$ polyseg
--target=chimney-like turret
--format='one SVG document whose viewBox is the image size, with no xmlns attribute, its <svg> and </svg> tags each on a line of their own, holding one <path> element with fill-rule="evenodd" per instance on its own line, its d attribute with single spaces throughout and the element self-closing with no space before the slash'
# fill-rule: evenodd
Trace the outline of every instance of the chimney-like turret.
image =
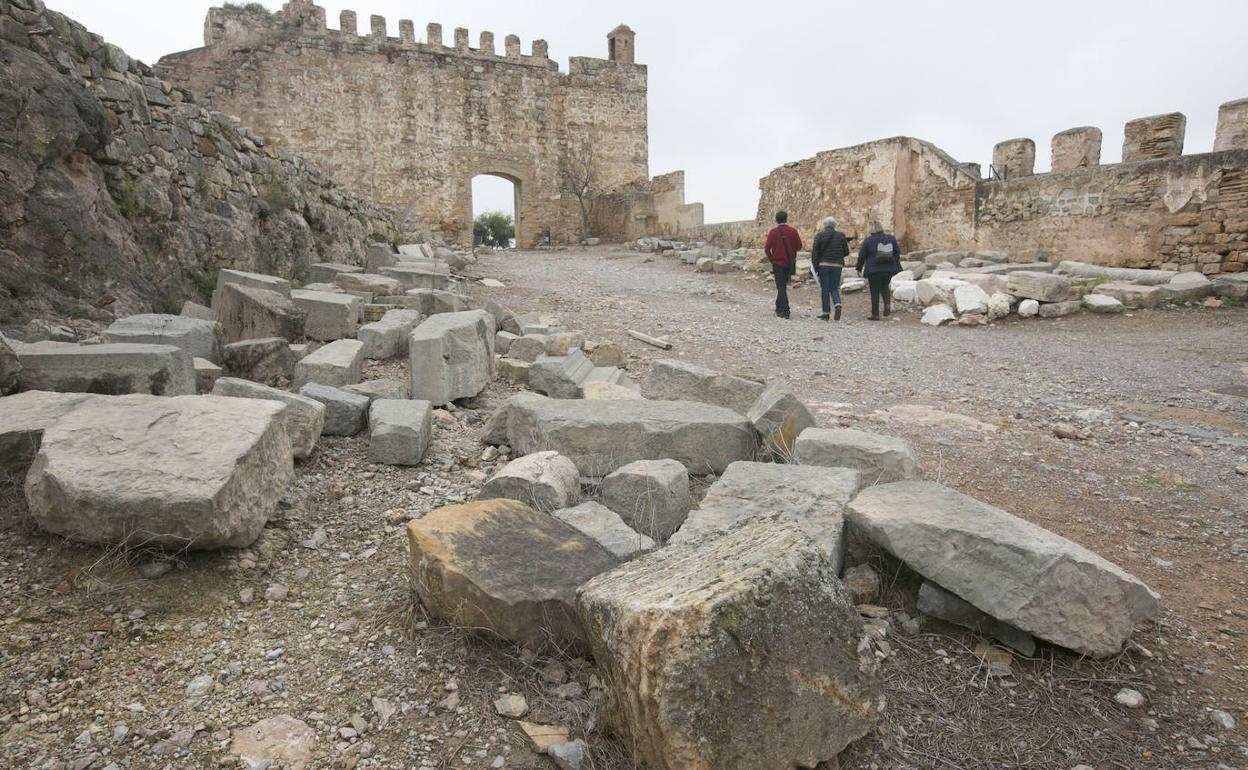
<svg viewBox="0 0 1248 770">
<path fill-rule="evenodd" d="M 635 63 L 635 33 L 626 25 L 621 24 L 608 34 L 608 57 L 610 61 L 629 63 Z"/>
</svg>

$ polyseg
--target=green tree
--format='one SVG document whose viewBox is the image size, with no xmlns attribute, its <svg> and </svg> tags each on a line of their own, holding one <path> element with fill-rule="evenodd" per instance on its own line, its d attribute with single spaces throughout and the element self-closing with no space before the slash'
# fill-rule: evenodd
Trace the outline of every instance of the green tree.
<svg viewBox="0 0 1248 770">
<path fill-rule="evenodd" d="M 477 216 L 474 222 L 474 244 L 495 248 L 509 248 L 515 236 L 514 220 L 512 216 L 501 212 L 483 212 Z"/>
</svg>

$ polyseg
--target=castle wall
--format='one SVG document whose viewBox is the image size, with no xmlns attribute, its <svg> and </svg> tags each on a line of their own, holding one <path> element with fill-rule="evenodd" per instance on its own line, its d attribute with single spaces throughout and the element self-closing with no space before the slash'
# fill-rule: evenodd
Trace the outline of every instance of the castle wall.
<svg viewBox="0 0 1248 770">
<path fill-rule="evenodd" d="M 576 200 L 563 192 L 563 169 L 568 157 L 592 156 L 596 191 L 605 193 L 648 180 L 647 73 L 643 64 L 582 58 L 573 59 L 565 76 L 548 57 L 545 41 L 534 41 L 530 55 L 522 55 L 518 39 L 508 36 L 501 54 L 495 50 L 493 33 L 481 33 L 478 48 L 470 48 L 467 30 L 455 30 L 453 47 L 443 46 L 441 27 L 429 24 L 426 42 L 384 36 L 385 19 L 371 20 L 369 37 L 324 28 L 324 10 L 304 0 L 296 0 L 272 17 L 240 10 L 213 9 L 206 24 L 206 47 L 165 57 L 157 67 L 164 76 L 204 94 L 216 108 L 239 117 L 281 145 L 308 157 L 356 192 L 392 208 L 411 221 L 432 228 L 451 242 L 471 239 L 471 179 L 481 173 L 506 177 L 521 186 L 516 238 L 521 246 L 534 245 L 548 229 L 555 240 L 566 242 L 580 238 L 580 216 Z"/>
</svg>

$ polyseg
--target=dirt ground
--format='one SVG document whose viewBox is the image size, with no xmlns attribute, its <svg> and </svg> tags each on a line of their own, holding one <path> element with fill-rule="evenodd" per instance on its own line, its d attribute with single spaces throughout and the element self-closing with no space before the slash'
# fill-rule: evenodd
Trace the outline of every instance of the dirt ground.
<svg viewBox="0 0 1248 770">
<path fill-rule="evenodd" d="M 1164 309 L 1113 317 L 1082 315 L 1054 321 L 1009 321 L 982 328 L 926 328 L 909 311 L 869 324 L 862 294 L 848 295 L 844 322 L 817 322 L 813 288 L 793 290 L 794 320 L 774 319 L 765 281 L 745 274 L 704 275 L 671 260 L 604 248 L 581 253 L 503 253 L 485 256 L 475 272 L 504 281 L 508 288 L 471 290 L 516 309 L 549 311 L 593 339 L 621 343 L 639 381 L 655 357 L 678 357 L 751 377 L 783 379 L 805 399 L 824 425 L 846 424 L 910 438 L 929 476 L 1068 537 L 1121 565 L 1162 594 L 1164 610 L 1117 659 L 1093 662 L 1047 647 L 994 673 L 976 656 L 976 637 L 932 621 L 908 634 L 900 612 L 913 617 L 914 577 L 877 557 L 894 623 L 883 668 L 891 707 L 877 730 L 843 754 L 841 768 L 1248 768 L 1248 569 L 1248 478 L 1236 472 L 1248 459 L 1248 310 Z M 630 768 L 624 751 L 598 729 L 594 709 L 598 682 L 586 660 L 548 660 L 430 624 L 413 601 L 407 574 L 404 523 L 436 507 L 467 500 L 504 458 L 483 460 L 482 422 L 512 391 L 498 382 L 481 397 L 437 416 L 434 446 L 421 468 L 397 469 L 368 464 L 364 438 L 326 439 L 305 464 L 262 540 L 247 551 L 167 556 L 80 547 L 43 534 L 30 525 L 18 486 L 0 483 L 0 767 L 87 770 L 244 767 L 229 751 L 231 731 L 285 713 L 307 722 L 318 733 L 308 768 L 548 768 L 513 721 L 497 716 L 491 703 L 502 691 L 527 695 L 530 721 L 567 726 L 594 746 L 588 769 Z M 665 353 L 627 339 L 627 328 L 669 338 L 676 348 Z M 1051 427 L 1060 420 L 1086 431 L 1086 440 L 1058 440 Z M 1143 693 L 1144 705 L 1130 710 L 1113 699 L 1124 686 Z M 371 366 L 367 377 L 403 376 L 401 363 Z M 1231 730 L 1214 721 L 1215 708 L 1237 721 Z"/>
</svg>

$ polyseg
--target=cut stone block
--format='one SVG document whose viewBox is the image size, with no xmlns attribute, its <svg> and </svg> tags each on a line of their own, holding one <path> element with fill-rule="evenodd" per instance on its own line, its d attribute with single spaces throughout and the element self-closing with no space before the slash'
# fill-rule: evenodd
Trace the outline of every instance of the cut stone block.
<svg viewBox="0 0 1248 770">
<path fill-rule="evenodd" d="M 321 402 L 307 397 L 242 379 L 232 378 L 221 378 L 216 383 L 211 394 L 221 397 L 258 399 L 279 402 L 286 406 L 280 418 L 295 458 L 305 459 L 312 454 L 324 428 L 326 408 Z"/>
<path fill-rule="evenodd" d="M 558 510 L 553 513 L 554 517 L 569 524 L 598 543 L 614 556 L 623 562 L 655 547 L 654 540 L 632 529 L 614 512 L 599 503 L 587 502 L 575 507 Z"/>
<path fill-rule="evenodd" d="M 359 297 L 350 294 L 303 290 L 298 289 L 291 292 L 291 298 L 294 304 L 305 313 L 304 332 L 307 337 L 313 340 L 326 342 L 355 337 L 363 304 Z"/>
<path fill-rule="evenodd" d="M 423 319 L 418 311 L 405 309 L 390 310 L 380 321 L 365 325 L 358 331 L 358 339 L 364 344 L 364 357 L 373 360 L 386 360 L 397 356 L 405 351 L 408 337 L 412 331 Z"/>
<path fill-rule="evenodd" d="M 570 354 L 575 350 L 583 350 L 585 343 L 585 337 L 583 332 L 562 332 L 546 336 L 546 356 L 565 356 Z"/>
<path fill-rule="evenodd" d="M 67 392 L 87 392 L 107 395 L 144 394 L 167 396 L 196 395 L 196 381 L 192 358 L 186 351 L 173 346 L 124 343 L 79 346 L 50 343 L 21 345 L 17 353 L 21 368 L 19 379 L 20 389 Z"/>
<path fill-rule="evenodd" d="M 369 245 L 366 250 L 365 258 L 367 271 L 371 273 L 376 273 L 383 268 L 391 266 L 397 263 L 398 255 L 386 244 L 375 243 Z"/>
<path fill-rule="evenodd" d="M 594 368 L 592 362 L 579 350 L 575 350 L 570 354 L 562 357 L 542 356 L 531 367 L 529 377 L 529 387 L 536 392 L 555 398 L 564 399 L 578 399 L 583 397 L 582 383 L 588 379 Z"/>
<path fill-rule="evenodd" d="M 364 361 L 362 342 L 347 339 L 332 342 L 318 349 L 298 362 L 295 367 L 295 384 L 317 383 L 338 388 L 360 383 Z"/>
<path fill-rule="evenodd" d="M 272 385 L 293 379 L 295 366 L 298 360 L 291 345 L 283 338 L 266 338 L 240 341 L 226 345 L 223 352 L 224 370 L 229 376 Z"/>
<path fill-rule="evenodd" d="M 398 466 L 417 466 L 422 461 L 430 445 L 432 437 L 432 405 L 426 401 L 379 399 L 373 401 L 369 409 L 369 460 L 375 463 Z"/>
<path fill-rule="evenodd" d="M 356 385 L 347 386 L 342 390 L 369 398 L 370 402 L 378 399 L 397 400 L 407 400 L 410 388 L 405 379 L 390 378 L 366 381 Z"/>
<path fill-rule="evenodd" d="M 800 434 L 796 443 L 796 461 L 803 465 L 811 466 L 852 468 L 861 472 L 863 486 L 906 480 L 921 480 L 922 471 L 910 443 L 904 439 L 856 430 L 810 428 Z"/>
<path fill-rule="evenodd" d="M 1214 284 L 1210 279 L 1198 272 L 1188 272 L 1177 275 L 1164 287 L 1169 290 L 1171 298 L 1182 300 L 1195 300 L 1204 298 L 1212 294 L 1214 290 Z"/>
<path fill-rule="evenodd" d="M 340 273 L 334 277 L 334 283 L 345 291 L 374 296 L 384 296 L 403 294 L 401 282 L 395 278 L 389 276 L 366 273 Z"/>
<path fill-rule="evenodd" d="M 505 331 L 498 331 L 495 336 L 495 350 L 497 354 L 507 356 L 512 342 L 520 338 L 519 336 Z"/>
<path fill-rule="evenodd" d="M 866 734 L 880 717 L 885 702 L 870 646 L 862 644 L 862 624 L 828 557 L 795 526 L 770 519 L 743 527 L 714 540 L 653 551 L 590 580 L 578 593 L 578 608 L 614 705 L 607 715 L 637 754 L 636 763 L 655 770 L 812 767 L 834 759 L 850 743 Z"/>
<path fill-rule="evenodd" d="M 337 275 L 345 273 L 364 273 L 364 268 L 358 266 L 335 263 L 317 263 L 309 266 L 307 275 L 309 283 L 333 283 Z"/>
<path fill-rule="evenodd" d="M 363 430 L 371 400 L 367 397 L 328 386 L 315 383 L 307 383 L 299 389 L 299 395 L 320 403 L 325 407 L 324 420 L 322 434 L 333 436 L 354 436 Z"/>
<path fill-rule="evenodd" d="M 1083 306 L 1082 302 L 1078 300 L 1069 300 L 1071 301 L 1044 303 L 1040 304 L 1038 313 L 1041 318 L 1056 318 L 1063 317 L 1074 314 L 1082 310 Z"/>
<path fill-rule="evenodd" d="M 636 460 L 677 459 L 693 474 L 722 473 L 732 462 L 753 457 L 756 435 L 747 419 L 733 411 L 706 404 L 676 401 L 605 401 L 557 400 L 530 393 L 513 397 L 494 419 L 494 436 L 505 436 L 505 442 L 521 454 L 552 449 L 574 461 L 583 476 L 602 477 Z"/>
<path fill-rule="evenodd" d="M 427 400 L 440 407 L 458 399 L 476 396 L 489 384 L 494 372 L 494 319 L 487 311 L 477 310 L 436 315 L 422 322 L 409 336 L 409 368 L 413 399 Z"/>
<path fill-rule="evenodd" d="M 398 305 L 370 304 L 363 305 L 362 323 L 375 323 L 383 319 L 387 312 L 393 310 L 408 309 Z"/>
<path fill-rule="evenodd" d="M 1055 274 L 1030 271 L 1017 271 L 1008 274 L 1008 293 L 1019 298 L 1035 300 L 1048 303 L 1064 302 L 1070 299 L 1071 283 L 1069 278 Z"/>
<path fill-rule="evenodd" d="M 71 539 L 94 544 L 147 545 L 177 550 L 248 546 L 256 540 L 293 475 L 292 455 L 280 418 L 284 405 L 268 401 L 220 398 L 213 396 L 162 398 L 146 396 L 95 399 L 78 406 L 45 430 L 41 447 L 27 476 L 26 495 L 33 520 L 43 529 Z"/>
<path fill-rule="evenodd" d="M 217 322 L 217 315 L 215 311 L 210 308 L 188 300 L 184 302 L 179 315 L 189 318 L 213 322 Z"/>
<path fill-rule="evenodd" d="M 969 284 L 955 288 L 954 293 L 954 300 L 957 312 L 961 314 L 987 314 L 990 295 L 978 285 Z"/>
<path fill-rule="evenodd" d="M 764 384 L 725 374 L 700 366 L 682 361 L 669 359 L 658 359 L 653 362 L 647 389 L 648 396 L 653 399 L 670 400 L 698 401 L 726 408 L 743 415 L 747 413 L 766 388 Z"/>
<path fill-rule="evenodd" d="M 465 295 L 447 291 L 427 289 L 413 289 L 403 293 L 405 297 L 415 303 L 414 307 L 427 317 L 440 314 L 462 312 L 472 309 L 473 302 L 471 298 Z"/>
<path fill-rule="evenodd" d="M 393 267 L 385 268 L 381 271 L 382 275 L 397 280 L 400 285 L 400 291 L 393 293 L 401 293 L 415 289 L 424 289 L 440 291 L 448 291 L 455 283 L 447 273 L 424 267 L 415 265 L 408 266 L 400 264 Z"/>
<path fill-rule="evenodd" d="M 624 466 L 604 478 L 600 492 L 603 504 L 616 513 L 633 529 L 661 543 L 667 541 L 683 524 L 691 507 L 688 469 L 675 459 L 637 461 Z"/>
<path fill-rule="evenodd" d="M 572 461 L 553 451 L 542 451 L 524 456 L 510 462 L 485 483 L 478 496 L 480 500 L 503 498 L 519 501 L 540 511 L 549 512 L 576 505 L 581 500 L 580 479 L 578 469 Z"/>
<path fill-rule="evenodd" d="M 232 284 L 225 286 L 217 309 L 225 338 L 229 342 L 251 339 L 279 337 L 294 343 L 304 336 L 305 313 L 287 295 L 238 284 Z"/>
<path fill-rule="evenodd" d="M 763 447 L 772 453 L 773 458 L 786 461 L 794 456 L 794 445 L 801 432 L 816 425 L 815 419 L 804 404 L 786 387 L 777 381 L 768 384 L 745 414 L 761 437 Z"/>
<path fill-rule="evenodd" d="M 196 394 L 206 394 L 211 392 L 217 380 L 223 376 L 224 370 L 213 362 L 200 358 L 193 358 L 192 363 L 196 381 Z"/>
<path fill-rule="evenodd" d="M 671 539 L 672 543 L 687 542 L 724 532 L 743 522 L 777 516 L 798 526 L 816 543 L 825 550 L 839 574 L 845 549 L 844 530 L 845 507 L 861 487 L 859 471 L 843 468 L 824 468 L 743 461 L 733 463 L 707 491 L 699 507 L 690 512 L 683 526 Z"/>
<path fill-rule="evenodd" d="M 1124 312 L 1126 309 L 1123 303 L 1112 297 L 1104 294 L 1096 293 L 1085 295 L 1082 299 L 1082 303 L 1084 308 L 1093 313 L 1104 314 L 1116 314 Z"/>
<path fill-rule="evenodd" d="M 1118 300 L 1125 306 L 1132 308 L 1157 308 L 1169 296 L 1165 287 L 1156 285 L 1139 285 L 1131 283 L 1110 282 L 1099 285 L 1093 290 L 1095 294 L 1108 296 Z"/>
<path fill-rule="evenodd" d="M 4 337 L 0 334 L 0 396 L 4 396 L 15 392 L 19 384 L 21 365 L 17 355 L 13 348 Z"/>
<path fill-rule="evenodd" d="M 939 484 L 927 482 L 902 482 L 867 488 L 848 507 L 849 522 L 863 534 L 929 580 L 958 595 L 991 616 L 1044 640 L 1097 658 L 1119 653 L 1135 625 L 1155 614 L 1160 598 L 1139 580 L 1094 553 L 1051 532 Z"/>
<path fill-rule="evenodd" d="M 508 356 L 514 359 L 530 363 L 534 363 L 540 358 L 545 356 L 549 338 L 545 335 L 529 335 L 516 337 L 510 344 Z"/>
<path fill-rule="evenodd" d="M 274 276 L 237 270 L 223 269 L 218 272 L 216 285 L 211 302 L 212 309 L 220 315 L 222 302 L 226 294 L 226 287 L 230 285 L 251 288 L 274 292 L 284 297 L 289 297 L 291 286 L 290 281 Z"/>
<path fill-rule="evenodd" d="M 601 344 L 587 345 L 585 349 L 596 366 L 603 367 L 612 367 L 624 369 L 628 368 L 628 359 L 623 349 L 615 343 L 603 343 Z"/>
<path fill-rule="evenodd" d="M 27 391 L 18 394 L 0 398 L 0 472 L 23 481 L 41 443 L 44 431 L 82 403 L 105 396 L 83 393 L 65 393 L 38 391 Z"/>
<path fill-rule="evenodd" d="M 927 616 L 967 628 L 983 636 L 994 639 L 1028 657 L 1034 656 L 1036 649 L 1035 639 L 1028 634 L 989 616 L 954 594 L 929 581 L 924 581 L 920 588 L 917 603 L 917 610 Z"/>
<path fill-rule="evenodd" d="M 425 610 L 437 621 L 482 630 L 537 651 L 572 648 L 584 651 L 589 645 L 574 608 L 576 590 L 590 578 L 615 566 L 618 561 L 596 542 L 567 524 L 516 501 L 497 499 L 438 509 L 407 525 L 415 589 Z"/>
<path fill-rule="evenodd" d="M 1096 265 L 1073 261 L 1062 261 L 1059 266 L 1062 270 L 1075 276 L 1095 278 L 1109 278 L 1112 282 L 1142 285 L 1163 285 L 1168 283 L 1180 273 L 1176 271 L 1112 267 Z"/>
<path fill-rule="evenodd" d="M 200 320 L 177 315 L 155 314 L 143 314 L 117 320 L 106 329 L 103 335 L 108 342 L 164 345 L 168 345 L 186 350 L 193 358 L 201 358 L 214 363 L 221 362 L 222 334 L 221 326 L 214 321 Z"/>
<path fill-rule="evenodd" d="M 532 364 L 531 363 L 507 357 L 499 358 L 498 365 L 498 373 L 500 377 L 509 382 L 516 385 L 527 385 Z"/>
</svg>

